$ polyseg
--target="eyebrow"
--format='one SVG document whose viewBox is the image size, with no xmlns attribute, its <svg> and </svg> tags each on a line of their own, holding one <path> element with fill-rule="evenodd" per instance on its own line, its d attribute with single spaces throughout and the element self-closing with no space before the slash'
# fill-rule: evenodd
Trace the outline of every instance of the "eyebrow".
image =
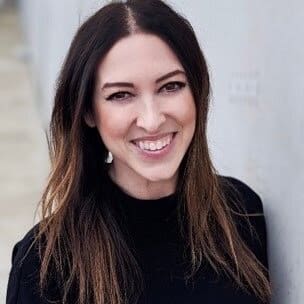
<svg viewBox="0 0 304 304">
<path fill-rule="evenodd" d="M 105 83 L 101 89 L 102 90 L 106 88 L 117 87 L 127 87 L 134 88 L 134 84 L 127 82 L 114 82 L 110 83 Z M 182 74 L 185 75 L 185 72 L 181 70 L 177 69 L 177 70 L 172 71 L 162 76 L 157 79 L 156 79 L 155 83 L 157 83 L 161 82 L 166 79 L 174 76 L 178 74 Z"/>
</svg>

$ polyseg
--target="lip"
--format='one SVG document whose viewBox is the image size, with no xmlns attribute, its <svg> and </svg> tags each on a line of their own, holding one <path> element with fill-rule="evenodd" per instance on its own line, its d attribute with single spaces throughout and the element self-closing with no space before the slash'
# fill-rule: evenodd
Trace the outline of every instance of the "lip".
<svg viewBox="0 0 304 304">
<path fill-rule="evenodd" d="M 167 136 L 168 135 L 173 133 L 173 137 L 176 133 L 177 132 L 168 132 L 164 133 L 150 136 L 139 137 L 132 140 L 131 142 L 142 141 L 146 141 L 144 140 L 151 141 L 155 141 L 162 138 Z"/>
<path fill-rule="evenodd" d="M 139 155 L 139 156 L 145 160 L 156 160 L 160 159 L 164 157 L 170 153 L 174 147 L 176 139 L 176 136 L 178 132 L 172 132 L 170 133 L 166 133 L 158 137 L 154 137 L 154 140 L 161 138 L 168 135 L 169 134 L 173 133 L 173 137 L 169 145 L 168 145 L 161 150 L 149 151 L 140 149 L 134 142 L 135 141 L 131 141 L 131 144 L 132 146 Z M 144 137 L 146 141 L 147 139 L 152 140 L 151 137 Z M 143 138 L 140 139 L 143 140 Z"/>
</svg>

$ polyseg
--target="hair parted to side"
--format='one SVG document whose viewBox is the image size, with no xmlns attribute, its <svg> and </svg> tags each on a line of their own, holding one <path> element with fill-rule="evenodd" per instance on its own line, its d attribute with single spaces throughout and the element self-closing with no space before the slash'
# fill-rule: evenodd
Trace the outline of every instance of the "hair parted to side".
<svg viewBox="0 0 304 304">
<path fill-rule="evenodd" d="M 106 165 L 107 151 L 96 128 L 89 128 L 84 121 L 84 115 L 91 110 L 95 87 L 96 71 L 98 65 L 115 43 L 124 37 L 139 32 L 150 33 L 156 35 L 165 41 L 175 53 L 185 70 L 195 102 L 197 113 L 196 127 L 194 137 L 180 167 L 177 189 L 184 203 L 180 213 L 186 216 L 187 228 L 179 227 L 187 245 L 190 269 L 185 275 L 186 280 L 192 279 L 205 258 L 218 273 L 226 273 L 241 286 L 266 301 L 271 293 L 266 270 L 241 239 L 238 233 L 217 175 L 209 155 L 206 133 L 210 89 L 207 65 L 193 30 L 189 22 L 161 0 L 130 0 L 109 3 L 84 22 L 77 32 L 72 42 L 58 79 L 52 116 L 50 125 L 49 146 L 51 162 L 51 171 L 49 180 L 41 201 L 42 216 L 37 237 L 42 263 L 40 274 L 40 283 L 42 292 L 53 279 L 60 283 L 62 294 L 56 295 L 59 303 L 67 303 L 72 295 L 81 304 L 88 303 L 109 304 L 135 303 L 142 288 L 142 275 L 136 260 L 123 237 L 112 211 L 109 194 L 103 184 L 106 174 Z M 221 242 L 217 241 L 220 234 Z"/>
</svg>

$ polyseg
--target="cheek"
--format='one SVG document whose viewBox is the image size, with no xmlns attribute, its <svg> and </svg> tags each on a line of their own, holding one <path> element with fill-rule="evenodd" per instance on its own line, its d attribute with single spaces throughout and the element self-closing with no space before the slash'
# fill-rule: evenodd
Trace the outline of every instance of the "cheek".
<svg viewBox="0 0 304 304">
<path fill-rule="evenodd" d="M 188 126 L 191 127 L 195 126 L 196 118 L 196 109 L 194 101 L 191 94 L 187 93 L 181 101 L 177 110 L 177 114 L 181 123 L 186 127 Z"/>
<path fill-rule="evenodd" d="M 115 106 L 111 105 L 107 106 L 108 105 L 104 105 L 97 109 L 96 108 L 95 115 L 95 120 L 100 134 L 105 144 L 113 139 L 117 139 L 121 138 L 125 136 L 127 132 L 129 124 L 128 120 L 126 118 L 126 113 L 120 109 L 116 109 Z"/>
</svg>

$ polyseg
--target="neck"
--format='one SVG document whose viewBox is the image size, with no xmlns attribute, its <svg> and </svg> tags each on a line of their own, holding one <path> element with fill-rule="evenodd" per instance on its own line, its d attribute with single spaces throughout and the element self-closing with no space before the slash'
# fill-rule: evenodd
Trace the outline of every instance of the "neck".
<svg viewBox="0 0 304 304">
<path fill-rule="evenodd" d="M 176 189 L 177 179 L 178 174 L 177 173 L 171 178 L 169 180 L 151 181 L 133 172 L 123 170 L 117 171 L 113 165 L 109 169 L 109 175 L 112 180 L 129 195 L 136 198 L 145 200 L 149 200 L 158 199 L 162 197 L 168 196 L 174 193 Z"/>
</svg>

